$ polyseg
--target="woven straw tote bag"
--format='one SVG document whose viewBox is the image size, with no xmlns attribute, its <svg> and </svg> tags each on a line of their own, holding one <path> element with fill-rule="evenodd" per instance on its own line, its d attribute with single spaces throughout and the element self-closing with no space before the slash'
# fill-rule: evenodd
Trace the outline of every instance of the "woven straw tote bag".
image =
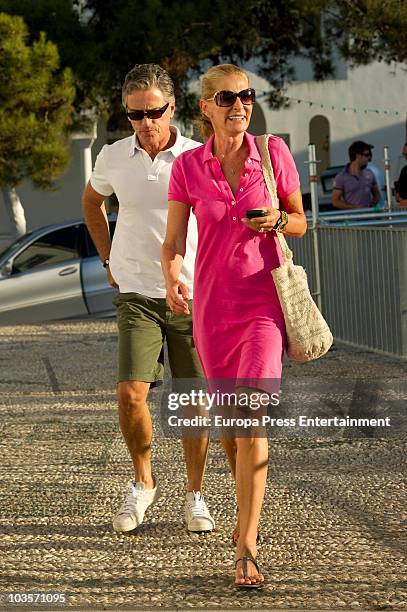
<svg viewBox="0 0 407 612">
<path fill-rule="evenodd" d="M 282 265 L 271 271 L 284 316 L 287 336 L 287 354 L 290 359 L 304 362 L 319 358 L 325 354 L 332 345 L 333 337 L 328 325 L 320 312 L 311 295 L 308 284 L 306 272 L 302 266 L 294 265 L 293 256 L 282 233 L 276 232 L 280 245 L 284 261 Z M 264 178 L 271 197 L 273 208 L 279 208 L 279 205 L 274 174 L 268 147 L 269 134 L 256 137 L 257 145 L 261 154 Z"/>
</svg>

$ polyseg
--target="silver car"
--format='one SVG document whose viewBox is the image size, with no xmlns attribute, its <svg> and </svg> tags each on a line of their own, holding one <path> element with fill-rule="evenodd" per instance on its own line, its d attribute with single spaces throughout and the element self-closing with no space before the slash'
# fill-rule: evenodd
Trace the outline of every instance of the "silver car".
<svg viewBox="0 0 407 612">
<path fill-rule="evenodd" d="M 111 302 L 117 291 L 108 284 L 106 274 L 89 233 L 83 221 L 71 221 L 45 227 L 26 234 L 8 247 L 0 255 L 0 324 L 29 323 L 91 315 L 112 315 L 116 311 Z M 112 236 L 115 226 L 115 218 L 109 218 L 110 232 Z"/>
</svg>

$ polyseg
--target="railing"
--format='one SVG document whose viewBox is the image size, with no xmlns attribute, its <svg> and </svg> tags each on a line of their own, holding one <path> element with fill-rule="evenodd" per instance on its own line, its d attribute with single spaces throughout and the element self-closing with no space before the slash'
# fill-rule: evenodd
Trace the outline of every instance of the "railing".
<svg viewBox="0 0 407 612">
<path fill-rule="evenodd" d="M 350 226 L 361 225 L 365 226 L 378 225 L 400 225 L 407 224 L 407 210 L 373 210 L 370 208 L 362 208 L 364 209 L 330 211 L 322 213 L 319 213 L 317 221 L 320 225 L 333 225 Z M 307 216 L 309 224 L 311 224 L 311 217 L 308 212 Z"/>
<path fill-rule="evenodd" d="M 407 359 L 407 209 L 399 206 L 395 209 L 390 187 L 390 169 L 387 146 L 384 151 L 388 210 L 361 209 L 341 210 L 319 213 L 317 187 L 317 165 L 315 145 L 309 144 L 308 151 L 309 180 L 312 206 L 312 213 L 308 215 L 308 233 L 300 240 L 288 239 L 296 261 L 306 267 L 310 288 L 317 303 L 329 323 L 335 338 L 355 346 L 366 348 Z"/>
<path fill-rule="evenodd" d="M 301 239 L 289 239 L 289 243 L 294 253 L 295 262 L 303 264 L 307 271 L 311 291 L 315 293 L 318 285 L 315 267 L 314 247 L 316 231 L 318 249 L 321 293 L 320 297 L 322 310 L 336 338 L 355 346 L 367 348 L 388 354 L 407 358 L 407 226 L 401 227 L 369 227 L 352 225 L 357 220 L 352 217 L 348 227 L 333 225 L 317 225 L 315 229 L 310 228 L 306 235 Z"/>
</svg>

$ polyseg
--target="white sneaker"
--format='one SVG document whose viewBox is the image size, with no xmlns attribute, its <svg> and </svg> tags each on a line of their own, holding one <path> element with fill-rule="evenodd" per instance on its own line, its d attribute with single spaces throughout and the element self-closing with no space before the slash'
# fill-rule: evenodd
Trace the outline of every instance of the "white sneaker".
<svg viewBox="0 0 407 612">
<path fill-rule="evenodd" d="M 186 493 L 185 512 L 185 518 L 187 525 L 187 529 L 192 532 L 212 531 L 215 526 L 215 522 L 211 516 L 203 497 L 199 491 Z"/>
<path fill-rule="evenodd" d="M 160 492 L 157 479 L 153 478 L 156 485 L 154 489 L 146 489 L 144 483 L 129 481 L 127 496 L 125 500 L 113 520 L 113 527 L 115 531 L 124 532 L 131 531 L 140 525 L 143 521 L 145 513 L 148 507 L 155 503 L 160 496 Z"/>
</svg>

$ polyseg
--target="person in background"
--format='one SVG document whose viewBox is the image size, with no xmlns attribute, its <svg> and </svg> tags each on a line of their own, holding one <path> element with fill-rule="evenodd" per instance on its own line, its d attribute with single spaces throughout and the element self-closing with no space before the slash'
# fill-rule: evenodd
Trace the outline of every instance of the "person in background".
<svg viewBox="0 0 407 612">
<path fill-rule="evenodd" d="M 162 262 L 167 289 L 167 299 L 173 312 L 187 315 L 188 290 L 179 275 L 184 257 L 188 222 L 192 210 L 197 219 L 199 237 L 194 280 L 194 337 L 208 386 L 215 385 L 220 381 L 238 394 L 241 381 L 250 381 L 243 393 L 269 391 L 269 385 L 280 387 L 283 354 L 286 341 L 284 317 L 270 271 L 283 263 L 276 231 L 293 236 L 302 236 L 306 230 L 298 173 L 290 151 L 282 139 L 275 136 L 269 138 L 269 150 L 274 170 L 280 209 L 272 208 L 270 196 L 263 176 L 261 156 L 254 137 L 247 132 L 255 99 L 255 91 L 249 86 L 247 73 L 230 63 L 209 68 L 202 78 L 201 101 L 201 133 L 207 141 L 202 147 L 183 153 L 174 163 L 170 181 L 167 231 L 162 252 Z M 253 434 L 228 436 L 221 433 L 222 441 L 236 484 L 238 520 L 232 536 L 236 544 L 235 585 L 239 588 L 259 587 L 265 582 L 256 560 L 258 528 L 265 490 L 268 462 L 268 442 L 266 436 Z M 260 209 L 264 216 L 246 217 L 247 209 Z"/>
<path fill-rule="evenodd" d="M 375 208 L 380 209 L 386 208 L 387 204 L 386 184 L 385 177 L 383 170 L 374 164 L 372 160 L 373 157 L 372 150 L 374 148 L 372 144 L 371 146 L 370 155 L 367 167 L 368 171 L 369 170 L 374 174 L 379 191 L 380 195 L 380 199 L 375 206 Z"/>
<path fill-rule="evenodd" d="M 142 523 L 146 511 L 160 496 L 159 480 L 152 472 L 151 460 L 152 422 L 147 400 L 149 389 L 162 381 L 164 369 L 163 342 L 167 342 L 169 360 L 173 378 L 185 379 L 203 377 L 193 340 L 191 316 L 176 316 L 170 311 L 165 299 L 165 290 L 160 263 L 160 252 L 166 229 L 168 184 L 173 161 L 183 152 L 201 144 L 182 136 L 178 129 L 170 124 L 175 111 L 174 86 L 169 74 L 157 64 L 141 64 L 134 67 L 126 76 L 122 91 L 123 106 L 134 133 L 129 137 L 103 147 L 97 158 L 94 170 L 83 196 L 83 210 L 86 223 L 106 271 L 110 284 L 120 290 L 115 300 L 118 314 L 119 344 L 118 402 L 120 427 L 133 462 L 134 478 L 129 481 L 124 502 L 113 520 L 113 528 L 120 532 L 130 532 Z M 188 482 L 185 503 L 185 518 L 188 531 L 212 531 L 214 523 L 201 493 L 208 448 L 208 435 L 183 440 Z M 193 270 L 197 239 L 196 227 L 191 223 L 188 239 L 188 251 L 182 271 L 183 282 L 192 290 Z M 119 209 L 115 233 L 111 244 L 104 203 L 105 198 L 114 193 L 118 196 Z"/>
<path fill-rule="evenodd" d="M 335 178 L 333 186 L 332 198 L 332 202 L 335 207 L 339 209 L 353 209 L 369 207 L 373 207 L 380 201 L 380 194 L 375 177 L 372 171 L 367 168 L 372 146 L 362 141 L 355 141 L 349 147 L 348 152 L 350 161 Z"/>
<path fill-rule="evenodd" d="M 405 165 L 401 171 L 398 179 L 395 183 L 396 200 L 403 206 L 407 206 L 407 165 Z M 407 162 L 407 141 L 402 150 L 402 155 Z"/>
</svg>

